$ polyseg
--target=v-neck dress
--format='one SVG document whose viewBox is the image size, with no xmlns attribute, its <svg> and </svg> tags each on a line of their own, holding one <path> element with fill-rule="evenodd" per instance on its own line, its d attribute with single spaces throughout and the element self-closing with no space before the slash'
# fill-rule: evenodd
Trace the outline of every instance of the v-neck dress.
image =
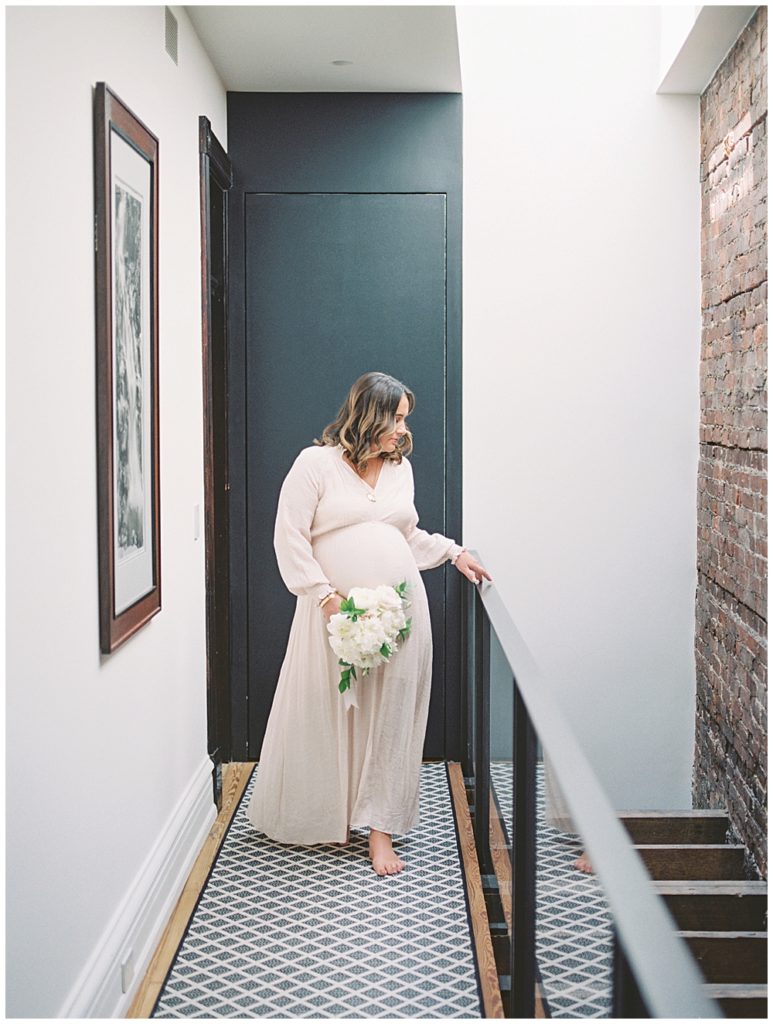
<svg viewBox="0 0 773 1024">
<path fill-rule="evenodd" d="M 432 643 L 428 603 L 420 571 L 436 567 L 463 550 L 454 540 L 419 528 L 414 499 L 413 471 L 408 458 L 398 463 L 385 460 L 374 488 L 361 479 L 344 460 L 342 445 L 306 447 L 298 454 L 280 490 L 273 542 L 282 580 L 297 600 L 286 650 L 264 736 L 254 787 L 245 815 L 254 827 L 276 841 L 302 845 L 345 841 L 349 827 L 372 828 L 395 835 L 405 834 L 418 823 L 420 772 L 429 705 L 432 669 Z M 357 704 L 347 710 L 338 686 L 340 667 L 328 641 L 327 618 L 317 603 L 332 587 L 345 596 L 353 586 L 395 585 L 407 581 L 412 633 L 388 662 L 353 682 Z"/>
</svg>

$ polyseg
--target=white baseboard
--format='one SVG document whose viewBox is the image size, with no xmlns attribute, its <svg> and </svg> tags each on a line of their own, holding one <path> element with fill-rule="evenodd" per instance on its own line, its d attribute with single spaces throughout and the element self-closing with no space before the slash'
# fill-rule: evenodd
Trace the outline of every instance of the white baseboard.
<svg viewBox="0 0 773 1024">
<path fill-rule="evenodd" d="M 132 885 L 113 916 L 58 1015 L 65 1018 L 102 1018 L 125 1017 L 145 973 L 195 860 L 217 815 L 212 788 L 212 762 L 207 756 L 197 770 L 159 838 L 150 852 Z M 133 974 L 127 993 L 122 992 L 121 965 L 133 951 Z"/>
</svg>

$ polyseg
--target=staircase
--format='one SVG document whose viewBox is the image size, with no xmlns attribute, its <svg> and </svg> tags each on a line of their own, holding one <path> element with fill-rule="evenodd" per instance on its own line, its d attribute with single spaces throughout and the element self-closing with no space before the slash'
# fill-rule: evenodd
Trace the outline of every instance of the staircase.
<svg viewBox="0 0 773 1024">
<path fill-rule="evenodd" d="M 725 841 L 731 825 L 726 813 L 720 810 L 690 810 L 679 812 L 620 812 L 619 816 L 680 930 L 678 934 L 687 942 L 705 979 L 707 994 L 717 1001 L 727 1018 L 767 1018 L 767 882 L 745 878 L 745 846 Z"/>
</svg>

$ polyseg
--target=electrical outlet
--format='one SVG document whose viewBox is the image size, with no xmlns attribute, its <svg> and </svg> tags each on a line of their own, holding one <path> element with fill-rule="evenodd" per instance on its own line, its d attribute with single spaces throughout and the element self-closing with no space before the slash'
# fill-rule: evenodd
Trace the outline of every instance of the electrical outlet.
<svg viewBox="0 0 773 1024">
<path fill-rule="evenodd" d="M 133 950 L 130 950 L 126 958 L 121 964 L 121 984 L 123 993 L 127 993 L 129 989 L 134 976 L 134 965 Z"/>
</svg>

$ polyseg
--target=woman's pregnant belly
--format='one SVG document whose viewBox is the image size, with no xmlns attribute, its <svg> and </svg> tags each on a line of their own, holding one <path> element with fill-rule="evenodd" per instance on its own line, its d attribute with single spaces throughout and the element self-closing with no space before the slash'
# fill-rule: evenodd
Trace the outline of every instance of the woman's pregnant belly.
<svg viewBox="0 0 773 1024">
<path fill-rule="evenodd" d="M 375 587 L 382 584 L 395 585 L 403 581 L 414 581 L 418 576 L 418 570 L 411 551 L 404 537 L 397 527 L 383 522 L 365 522 L 351 525 L 322 535 L 312 542 L 314 557 L 337 590 L 346 595 L 352 587 Z"/>
</svg>

